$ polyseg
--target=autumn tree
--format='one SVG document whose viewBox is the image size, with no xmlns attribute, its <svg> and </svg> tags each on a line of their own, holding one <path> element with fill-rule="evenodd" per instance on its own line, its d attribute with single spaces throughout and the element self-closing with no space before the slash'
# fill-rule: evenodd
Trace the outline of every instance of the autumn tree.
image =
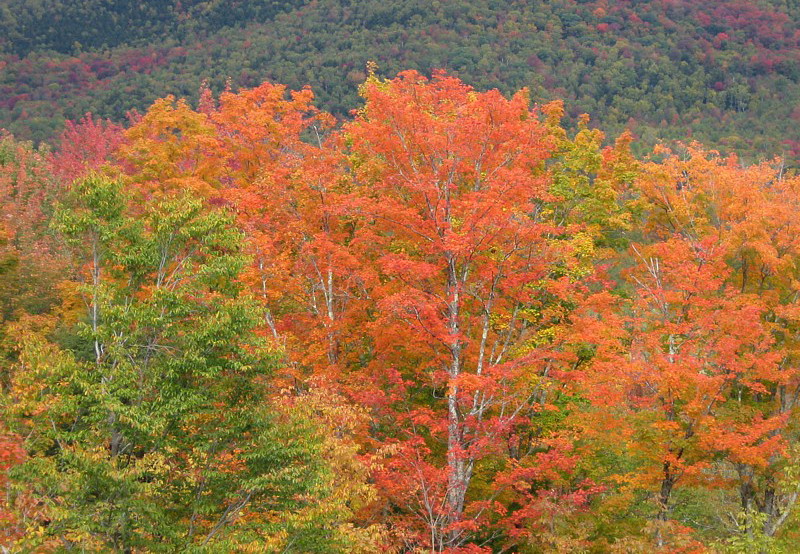
<svg viewBox="0 0 800 554">
<path fill-rule="evenodd" d="M 4 133 L 0 135 L 0 208 L 3 218 L 0 234 L 2 238 L 2 260 L 4 275 L 1 287 L 2 319 L 12 319 L 23 312 L 40 313 L 50 308 L 56 300 L 52 290 L 63 269 L 63 259 L 52 239 L 49 226 L 53 213 L 52 207 L 60 195 L 60 187 L 53 175 L 48 161 L 49 151 L 47 147 L 36 148 L 30 143 L 16 141 L 10 134 Z"/>
<path fill-rule="evenodd" d="M 365 274 L 347 246 L 353 236 L 352 222 L 341 217 L 341 200 L 349 185 L 344 172 L 343 153 L 335 145 L 326 141 L 332 122 L 330 116 L 320 112 L 312 105 L 313 95 L 310 90 L 287 91 L 286 87 L 266 83 L 256 88 L 220 95 L 218 107 L 209 113 L 222 141 L 227 183 L 222 196 L 236 207 L 239 223 L 246 232 L 254 263 L 245 276 L 263 301 L 264 321 L 271 336 L 286 348 L 290 359 L 307 373 L 335 375 L 342 366 L 341 359 L 348 354 L 342 321 L 362 306 L 357 301 L 365 289 Z"/>
<path fill-rule="evenodd" d="M 745 168 L 738 165 L 736 158 L 722 159 L 693 146 L 684 157 L 670 156 L 658 173 L 665 184 L 669 180 L 678 183 L 674 188 L 647 186 L 648 196 L 657 190 L 663 215 L 655 222 L 663 222 L 666 217 L 685 234 L 698 233 L 692 229 L 709 228 L 724 240 L 726 260 L 729 268 L 728 286 L 738 292 L 738 297 L 754 306 L 762 306 L 762 321 L 770 329 L 774 342 L 771 355 L 778 358 L 777 362 L 737 388 L 735 408 L 731 413 L 738 421 L 728 428 L 729 434 L 718 439 L 716 446 L 723 449 L 738 477 L 737 484 L 742 510 L 763 515 L 760 531 L 770 537 L 774 536 L 787 521 L 797 500 L 797 488 L 793 477 L 797 461 L 793 441 L 793 423 L 796 418 L 795 398 L 800 385 L 795 360 L 796 308 L 796 266 L 798 253 L 796 211 L 798 203 L 798 181 L 784 175 L 780 164 L 765 163 Z M 679 204 L 675 195 L 682 195 L 687 199 Z M 665 204 L 674 208 L 662 209 Z"/>
<path fill-rule="evenodd" d="M 510 483 L 551 479 L 571 465 L 563 444 L 533 430 L 539 414 L 551 410 L 558 390 L 551 376 L 563 358 L 559 346 L 584 279 L 592 274 L 593 238 L 582 225 L 553 216 L 559 198 L 545 164 L 557 146 L 557 140 L 543 123 L 523 90 L 507 100 L 498 92 L 477 93 L 456 79 L 440 74 L 429 80 L 411 70 L 388 82 L 370 78 L 361 90 L 367 103 L 354 122 L 344 128 L 356 185 L 346 212 L 359 218 L 358 244 L 371 244 L 360 256 L 379 271 L 380 280 L 370 292 L 376 307 L 374 322 L 367 327 L 375 350 L 367 370 L 385 391 L 383 397 L 363 394 L 394 421 L 385 440 L 397 442 L 397 453 L 381 479 L 387 495 L 426 524 L 410 541 L 439 552 L 466 547 L 483 522 L 503 520 L 511 529 L 524 524 L 494 502 L 504 491 L 512 496 Z M 531 521 L 542 514 L 531 505 L 536 497 L 525 499 L 526 508 L 515 515 Z"/>
<path fill-rule="evenodd" d="M 126 134 L 128 143 L 120 152 L 128 167 L 128 181 L 142 184 L 157 193 L 158 189 L 190 188 L 213 202 L 234 205 L 238 224 L 246 233 L 246 249 L 254 260 L 243 276 L 262 302 L 264 329 L 275 342 L 286 348 L 289 359 L 307 372 L 321 373 L 322 367 L 337 368 L 339 353 L 341 320 L 355 289 L 364 288 L 357 274 L 357 263 L 344 246 L 353 230 L 335 215 L 339 196 L 345 188 L 341 152 L 323 143 L 332 119 L 314 108 L 311 90 L 289 91 L 285 86 L 266 83 L 252 89 L 223 92 L 216 100 L 206 88 L 198 112 L 182 101 L 164 100 L 155 104 Z"/>
<path fill-rule="evenodd" d="M 620 291 L 629 301 L 616 300 L 593 309 L 581 335 L 594 345 L 594 359 L 584 375 L 587 396 L 601 409 L 588 415 L 619 428 L 626 441 L 605 443 L 625 461 L 629 473 L 617 474 L 620 492 L 632 499 L 636 491 L 648 490 L 650 526 L 657 544 L 676 546 L 691 529 L 672 519 L 685 508 L 674 498 L 678 487 L 700 491 L 728 491 L 727 507 L 744 514 L 740 520 L 731 520 L 733 534 L 774 536 L 789 517 L 796 499 L 792 426 L 797 376 L 792 360 L 794 287 L 791 283 L 796 253 L 791 206 L 796 205 L 796 184 L 768 164 L 742 168 L 734 158 L 724 159 L 691 146 L 681 156 L 659 151 L 665 160 L 645 164 L 634 186 L 645 219 L 636 230 Z M 730 537 L 731 531 L 717 522 L 709 536 Z M 606 429 L 596 428 L 597 435 L 609 438 Z"/>
<path fill-rule="evenodd" d="M 54 176 L 64 184 L 68 184 L 92 171 L 97 171 L 104 165 L 114 162 L 119 149 L 123 142 L 123 127 L 109 121 L 93 117 L 91 113 L 86 115 L 78 121 L 68 121 L 58 141 L 58 147 L 49 160 Z"/>
</svg>

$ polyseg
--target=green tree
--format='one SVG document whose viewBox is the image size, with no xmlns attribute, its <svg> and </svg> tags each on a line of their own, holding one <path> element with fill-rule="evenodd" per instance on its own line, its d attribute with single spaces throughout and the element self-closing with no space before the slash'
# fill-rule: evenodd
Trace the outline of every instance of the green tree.
<svg viewBox="0 0 800 554">
<path fill-rule="evenodd" d="M 42 510 L 25 520 L 28 531 L 20 546 L 23 550 L 52 547 L 118 551 L 235 550 L 254 545 L 302 544 L 304 551 L 335 551 L 321 526 L 307 520 L 302 526 L 281 523 L 278 511 L 298 511 L 324 493 L 325 473 L 314 428 L 270 406 L 269 373 L 278 360 L 254 331 L 259 314 L 236 280 L 247 259 L 241 253 L 242 237 L 226 212 L 210 210 L 200 200 L 178 195 L 134 202 L 118 182 L 94 175 L 75 183 L 57 210 L 55 227 L 65 240 L 76 265 L 76 278 L 63 287 L 64 300 L 57 322 L 18 325 L 19 363 L 2 406 L 5 421 L 26 439 L 27 460 L 12 473 L 18 487 L 41 502 Z"/>
</svg>

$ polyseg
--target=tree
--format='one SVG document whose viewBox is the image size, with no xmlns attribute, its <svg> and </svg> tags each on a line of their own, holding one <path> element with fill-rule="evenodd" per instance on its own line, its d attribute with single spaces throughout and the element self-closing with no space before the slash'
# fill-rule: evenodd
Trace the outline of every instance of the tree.
<svg viewBox="0 0 800 554">
<path fill-rule="evenodd" d="M 359 255 L 380 277 L 369 293 L 375 304 L 374 322 L 367 326 L 375 351 L 367 369 L 384 390 L 383 397 L 372 398 L 386 419 L 386 441 L 396 443 L 396 454 L 380 477 L 384 492 L 400 507 L 426 524 L 405 539 L 438 552 L 466 547 L 482 524 L 500 521 L 506 538 L 541 515 L 530 496 L 515 517 L 494 501 L 502 494 L 514 496 L 512 483 L 527 483 L 526 490 L 569 470 L 573 462 L 565 446 L 534 422 L 553 408 L 558 386 L 551 378 L 565 358 L 559 347 L 583 280 L 592 273 L 593 238 L 578 224 L 563 223 L 553 216 L 558 197 L 551 192 L 551 178 L 544 166 L 557 142 L 530 106 L 525 90 L 506 100 L 497 90 L 479 94 L 457 80 L 439 73 L 430 81 L 411 70 L 388 82 L 371 77 L 361 90 L 367 103 L 354 122 L 344 128 L 356 184 L 345 212 L 359 218 L 354 248 L 369 244 Z"/>
<path fill-rule="evenodd" d="M 152 168 L 160 168 L 161 175 L 174 176 L 174 165 L 184 168 L 179 181 L 215 205 L 231 206 L 245 238 L 243 248 L 251 260 L 240 276 L 259 303 L 260 321 L 257 331 L 285 356 L 276 379 L 287 387 L 280 404 L 296 417 L 317 405 L 309 419 L 326 421 L 328 410 L 351 416 L 359 411 L 334 391 L 336 383 L 325 377 L 335 377 L 351 352 L 341 320 L 355 311 L 357 292 L 365 289 L 357 261 L 346 249 L 352 233 L 350 222 L 337 217 L 338 199 L 347 182 L 341 169 L 343 157 L 333 146 L 322 146 L 330 118 L 313 108 L 311 90 L 289 91 L 284 86 L 265 83 L 256 88 L 224 93 L 216 100 L 206 88 L 197 113 L 181 102 L 174 105 L 158 103 L 126 133 L 133 145 L 122 149 L 128 164 L 126 181 L 141 184 L 156 197 L 177 185 L 173 178 L 164 183 L 153 180 Z M 343 420 L 332 426 L 323 425 L 314 440 L 321 440 L 330 464 L 341 463 L 324 480 L 331 500 L 294 514 L 294 522 L 323 521 L 348 549 L 371 548 L 380 539 L 382 527 L 367 522 L 363 527 L 354 525 L 373 490 L 357 479 L 366 479 L 367 466 L 357 461 L 343 462 L 341 452 L 355 453 L 362 450 Z M 203 163 L 180 161 L 202 152 Z M 344 405 L 327 405 L 320 398 L 335 398 Z M 305 387 L 312 386 L 315 393 L 307 396 Z"/>
<path fill-rule="evenodd" d="M 262 303 L 264 328 L 276 343 L 284 346 L 289 359 L 306 371 L 336 373 L 342 343 L 340 322 L 357 290 L 364 288 L 355 260 L 347 251 L 346 244 L 353 232 L 348 222 L 335 217 L 340 194 L 346 187 L 341 152 L 322 143 L 331 118 L 313 107 L 311 90 L 287 91 L 285 86 L 266 83 L 252 89 L 222 93 L 217 104 L 209 90 L 205 88 L 199 112 L 192 111 L 185 102 L 158 101 L 127 133 L 130 144 L 122 148 L 131 183 L 146 183 L 156 194 L 159 188 L 187 187 L 217 203 L 233 204 L 239 225 L 246 232 L 246 248 L 254 261 L 243 276 Z"/>
<path fill-rule="evenodd" d="M 241 235 L 224 211 L 209 210 L 200 199 L 171 194 L 157 200 L 136 202 L 139 218 L 130 216 L 129 197 L 118 182 L 93 174 L 73 184 L 56 217 L 57 227 L 73 254 L 77 281 L 71 283 L 56 328 L 25 332 L 21 338 L 19 360 L 4 407 L 9 426 L 25 436 L 26 461 L 12 472 L 16 482 L 29 488 L 43 507 L 41 517 L 26 520 L 25 549 L 51 545 L 120 551 L 201 548 L 246 548 L 267 536 L 306 544 L 307 551 L 328 551 L 327 533 L 312 525 L 297 527 L 282 525 L 275 512 L 298 509 L 313 502 L 322 469 L 313 428 L 297 420 L 291 421 L 270 408 L 269 372 L 277 359 L 254 333 L 258 315 L 253 303 L 236 279 L 247 261 L 241 254 Z"/>
<path fill-rule="evenodd" d="M 123 137 L 123 131 L 122 127 L 107 120 L 96 119 L 91 114 L 87 114 L 77 122 L 67 121 L 65 130 L 60 136 L 58 149 L 51 157 L 50 164 L 55 175 L 64 183 L 68 184 L 92 171 L 97 171 L 105 164 L 111 163 L 122 143 Z"/>
<path fill-rule="evenodd" d="M 52 217 L 52 207 L 60 195 L 60 186 L 53 177 L 48 161 L 49 153 L 46 147 L 34 148 L 32 144 L 17 141 L 9 134 L 0 134 L 0 209 L 3 217 L 2 230 L 3 251 L 2 270 L 4 275 L 0 289 L 0 300 L 3 320 L 15 319 L 22 313 L 41 313 L 48 310 L 57 300 L 53 292 L 56 283 L 63 271 L 65 262 L 59 252 L 49 230 L 49 224 Z"/>
<path fill-rule="evenodd" d="M 308 373 L 337 375 L 348 352 L 342 321 L 364 306 L 357 302 L 368 278 L 347 246 L 354 234 L 352 221 L 341 218 L 341 199 L 348 186 L 343 154 L 336 144 L 325 144 L 324 138 L 331 123 L 329 115 L 320 112 L 312 105 L 313 95 L 309 89 L 288 92 L 284 86 L 265 84 L 255 88 L 221 95 L 218 108 L 209 112 L 223 145 L 220 151 L 228 185 L 223 194 L 236 208 L 239 224 L 246 232 L 248 249 L 255 260 L 245 277 L 263 302 L 265 325 L 275 341 L 285 346 L 290 359 Z"/>
<path fill-rule="evenodd" d="M 736 385 L 736 392 L 729 397 L 730 411 L 724 414 L 734 420 L 712 446 L 725 452 L 727 462 L 737 475 L 737 487 L 742 511 L 749 514 L 742 519 L 760 521 L 761 531 L 770 537 L 778 532 L 790 516 L 798 496 L 794 473 L 797 460 L 790 442 L 793 438 L 792 426 L 796 416 L 796 400 L 800 384 L 796 363 L 796 271 L 798 256 L 796 209 L 798 205 L 798 180 L 785 177 L 779 165 L 765 163 L 741 168 L 735 158 L 724 159 L 695 147 L 686 148 L 685 156 L 669 155 L 658 169 L 652 168 L 642 189 L 655 207 L 652 223 L 654 232 L 662 232 L 667 226 L 687 237 L 717 236 L 727 264 L 726 287 L 737 292 L 737 301 L 760 307 L 762 326 L 769 330 L 774 342 L 761 370 Z M 751 533 L 746 524 L 739 532 Z"/>
<path fill-rule="evenodd" d="M 641 224 L 619 292 L 630 300 L 595 306 L 582 326 L 587 343 L 593 343 L 594 354 L 583 375 L 584 394 L 595 406 L 586 416 L 620 429 L 625 442 L 604 443 L 626 461 L 616 479 L 623 496 L 645 491 L 649 504 L 645 510 L 657 544 L 675 547 L 690 530 L 671 518 L 682 510 L 674 494 L 679 487 L 736 492 L 725 499 L 727 509 L 745 514 L 734 523 L 734 533 L 753 534 L 752 521 L 767 538 L 773 536 L 788 519 L 797 496 L 791 429 L 798 378 L 793 359 L 795 285 L 791 284 L 796 253 L 791 206 L 796 205 L 796 183 L 781 176 L 767 164 L 746 168 L 691 146 L 680 156 L 667 152 L 663 162 L 646 164 L 634 186 L 647 219 Z M 710 537 L 727 537 L 731 533 L 717 522 Z M 594 435 L 608 438 L 606 428 L 595 429 Z"/>
<path fill-rule="evenodd" d="M 752 439 L 762 443 L 757 454 L 768 458 L 780 452 L 781 440 L 768 438 L 781 421 L 736 411 L 731 405 L 736 394 L 755 394 L 762 388 L 762 379 L 773 372 L 778 360 L 768 326 L 763 323 L 764 307 L 754 298 L 740 297 L 725 285 L 724 248 L 711 238 L 697 242 L 673 238 L 639 250 L 642 259 L 630 276 L 635 292 L 622 329 L 617 331 L 617 345 L 601 349 L 584 381 L 588 397 L 616 420 L 614 426 L 625 439 L 635 468 L 619 479 L 633 489 L 646 490 L 653 503 L 652 515 L 657 546 L 674 545 L 665 525 L 671 518 L 673 493 L 679 485 L 713 486 L 710 469 L 722 453 L 717 445 L 733 438 L 744 424 L 751 428 Z M 608 426 L 608 417 L 598 418 Z M 612 318 L 609 323 L 617 325 L 621 322 Z"/>
</svg>

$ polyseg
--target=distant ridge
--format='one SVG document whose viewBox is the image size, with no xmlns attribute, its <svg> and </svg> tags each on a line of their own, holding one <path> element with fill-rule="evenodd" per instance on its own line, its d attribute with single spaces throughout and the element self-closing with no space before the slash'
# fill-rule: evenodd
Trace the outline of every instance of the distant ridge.
<svg viewBox="0 0 800 554">
<path fill-rule="evenodd" d="M 506 93 L 527 85 L 535 101 L 564 98 L 570 118 L 589 112 L 596 124 L 614 135 L 629 127 L 639 138 L 642 150 L 657 142 L 691 137 L 724 152 L 737 152 L 746 162 L 785 154 L 793 165 L 800 156 L 800 141 L 794 131 L 800 118 L 800 4 L 795 0 L 692 2 L 688 0 L 620 1 L 616 2 L 559 0 L 543 3 L 489 0 L 433 2 L 420 0 L 380 1 L 319 0 L 310 2 L 178 1 L 168 3 L 91 0 L 76 2 L 4 0 L 0 8 L 0 124 L 19 138 L 50 142 L 68 119 L 77 119 L 87 111 L 121 121 L 129 109 L 142 110 L 155 99 L 172 93 L 195 100 L 201 81 L 207 80 L 215 90 L 253 86 L 265 80 L 284 83 L 294 88 L 311 85 L 322 108 L 344 117 L 359 104 L 356 87 L 364 80 L 367 60 L 376 60 L 381 74 L 391 76 L 405 67 L 427 72 L 442 67 L 480 90 L 497 88 Z"/>
</svg>

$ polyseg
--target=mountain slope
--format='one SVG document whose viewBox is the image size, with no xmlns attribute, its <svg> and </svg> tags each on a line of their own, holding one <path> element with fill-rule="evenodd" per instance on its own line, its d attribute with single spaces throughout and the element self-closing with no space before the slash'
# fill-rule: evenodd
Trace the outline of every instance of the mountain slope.
<svg viewBox="0 0 800 554">
<path fill-rule="evenodd" d="M 800 118 L 800 6 L 796 0 L 750 2 L 739 0 L 699 3 L 682 0 L 622 1 L 618 2 L 559 0 L 537 2 L 482 0 L 448 2 L 319 0 L 310 2 L 173 2 L 170 9 L 158 11 L 155 2 L 106 2 L 91 0 L 78 4 L 6 0 L 0 36 L 6 36 L 0 81 L 0 124 L 24 139 L 49 140 L 66 119 L 75 119 L 87 111 L 118 120 L 131 108 L 142 110 L 156 98 L 169 94 L 195 98 L 202 80 L 208 80 L 213 88 L 252 86 L 266 79 L 298 87 L 311 84 L 323 108 L 342 116 L 359 105 L 357 91 L 367 60 L 375 60 L 385 76 L 410 68 L 426 72 L 442 67 L 479 89 L 499 88 L 505 93 L 527 86 L 536 100 L 564 99 L 573 118 L 586 111 L 611 135 L 630 127 L 646 146 L 662 140 L 697 138 L 708 145 L 756 159 L 783 153 L 796 160 L 800 149 L 791 132 Z"/>
</svg>

